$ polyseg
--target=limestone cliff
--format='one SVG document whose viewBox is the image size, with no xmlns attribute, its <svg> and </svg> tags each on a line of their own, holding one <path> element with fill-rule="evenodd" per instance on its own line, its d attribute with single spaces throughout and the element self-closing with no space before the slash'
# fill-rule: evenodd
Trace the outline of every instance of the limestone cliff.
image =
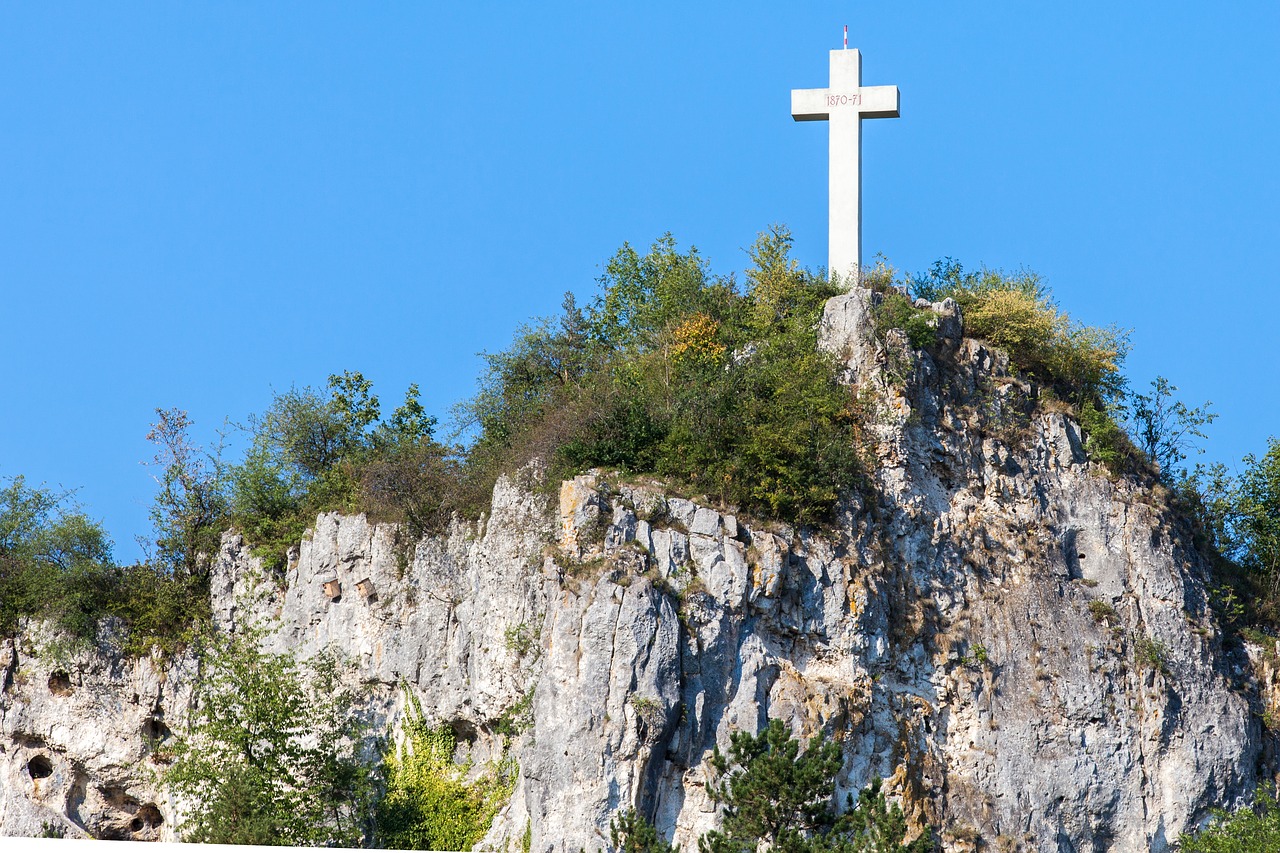
<svg viewBox="0 0 1280 853">
<path fill-rule="evenodd" d="M 527 829 L 535 851 L 601 850 L 612 812 L 635 804 L 687 850 L 717 819 L 705 789 L 708 752 L 736 729 L 754 731 L 776 716 L 806 736 L 823 729 L 845 745 L 842 789 L 859 790 L 874 774 L 887 778 L 912 819 L 941 829 L 941 850 L 1162 851 L 1213 804 L 1243 802 L 1272 767 L 1274 748 L 1258 717 L 1276 680 L 1273 652 L 1257 666 L 1224 644 L 1206 598 L 1206 568 L 1158 490 L 1109 475 L 1085 455 L 1078 424 L 1010 373 L 1003 355 L 963 336 L 953 303 L 935 304 L 941 342 L 935 353 L 911 352 L 895 331 L 882 340 L 871 332 L 872 292 L 857 290 L 827 303 L 821 344 L 842 358 L 876 424 L 867 439 L 869 482 L 851 497 L 832 530 L 810 531 L 738 517 L 673 494 L 662 485 L 593 474 L 563 484 L 549 507 L 533 467 L 498 483 L 488 517 L 402 549 L 395 528 L 358 517 L 322 516 L 291 558 L 282 585 L 264 577 L 237 536 L 225 536 L 215 571 L 214 614 L 224 631 L 251 623 L 275 626 L 267 644 L 305 657 L 331 645 L 358 661 L 362 677 L 375 681 L 375 717 L 394 722 L 403 684 L 419 696 L 428 718 L 449 723 L 479 763 L 501 751 L 513 719 L 528 718 L 510 746 L 521 767 L 516 789 L 483 846 L 515 850 Z M 123 661 L 106 651 L 60 659 L 31 637 L 0 650 L 5 689 L 0 702 L 0 831 L 36 835 L 45 821 L 110 837 L 170 837 L 175 816 L 154 775 L 170 728 L 181 726 L 194 665 Z"/>
</svg>

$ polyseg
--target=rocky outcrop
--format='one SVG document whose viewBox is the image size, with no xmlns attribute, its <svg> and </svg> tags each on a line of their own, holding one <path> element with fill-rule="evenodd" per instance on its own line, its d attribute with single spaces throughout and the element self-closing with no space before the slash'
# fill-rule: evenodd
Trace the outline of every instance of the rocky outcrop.
<svg viewBox="0 0 1280 853">
<path fill-rule="evenodd" d="M 126 840 L 172 839 L 172 804 L 158 778 L 171 759 L 172 729 L 180 727 L 189 702 L 193 666 L 186 660 L 125 659 L 114 645 L 109 629 L 99 649 L 70 651 L 37 626 L 31 626 L 18 641 L 6 640 L 0 647 L 0 780 L 0 834 L 24 836 L 51 835 Z"/>
<path fill-rule="evenodd" d="M 845 747 L 840 789 L 852 792 L 883 776 L 915 826 L 936 826 L 942 850 L 1164 850 L 1214 804 L 1243 802 L 1273 762 L 1271 740 L 1253 710 L 1273 707 L 1274 660 L 1225 649 L 1205 594 L 1206 571 L 1182 524 L 1151 486 L 1110 476 L 1087 458 L 1078 424 L 1010 372 L 1003 355 L 963 336 L 955 303 L 935 303 L 940 343 L 931 352 L 913 351 L 896 331 L 877 338 L 871 314 L 878 295 L 857 289 L 827 303 L 821 346 L 839 356 L 873 422 L 865 436 L 868 482 L 852 494 L 832 528 L 818 532 L 750 519 L 674 494 L 661 484 L 593 474 L 566 481 L 552 497 L 533 468 L 498 483 L 489 516 L 415 543 L 362 517 L 323 515 L 290 558 L 284 578 L 265 578 L 237 536 L 226 536 L 213 575 L 215 617 L 223 630 L 262 626 L 268 647 L 306 657 L 330 646 L 354 659 L 371 688 L 372 719 L 394 725 L 404 688 L 418 697 L 428 718 L 452 726 L 478 769 L 500 754 L 514 755 L 520 768 L 516 789 L 482 846 L 518 850 L 527 832 L 533 851 L 599 850 L 614 811 L 635 805 L 686 850 L 718 817 L 706 788 L 710 750 L 736 730 L 756 731 L 775 716 L 806 737 L 822 730 Z M 124 663 L 102 652 L 64 668 L 9 646 L 0 658 L 6 681 L 0 719 L 3 831 L 35 833 L 49 814 L 91 832 L 111 834 L 128 815 L 130 832 L 164 836 L 173 820 L 151 770 L 158 750 L 141 733 L 148 720 L 179 721 L 189 664 Z M 168 823 L 131 829 L 152 803 Z M 75 730 L 71 720 L 109 720 Z"/>
</svg>

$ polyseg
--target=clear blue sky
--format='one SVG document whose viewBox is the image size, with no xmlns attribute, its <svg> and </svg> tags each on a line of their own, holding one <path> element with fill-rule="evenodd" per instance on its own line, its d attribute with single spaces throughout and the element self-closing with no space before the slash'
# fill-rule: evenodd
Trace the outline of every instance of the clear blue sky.
<svg viewBox="0 0 1280 853">
<path fill-rule="evenodd" d="M 802 263 L 826 263 L 826 126 L 789 119 L 789 89 L 826 85 L 827 57 L 846 22 L 864 57 L 864 83 L 900 86 L 903 116 L 864 127 L 864 247 L 903 269 L 922 270 L 937 258 L 1042 272 L 1063 306 L 1085 321 L 1133 328 L 1130 375 L 1138 385 L 1164 373 L 1193 404 L 1212 398 L 1219 413 L 1208 457 L 1233 462 L 1280 431 L 1275 277 L 1280 265 L 1280 3 L 1234 3 L 571 3 L 109 3 L 0 3 L 0 268 L 2 275 L 0 474 L 79 489 L 79 501 L 114 534 L 119 558 L 134 559 L 152 490 L 145 437 L 155 406 L 188 408 L 206 440 L 224 420 L 264 409 L 274 389 L 323 384 L 328 373 L 360 369 L 392 405 L 414 381 L 436 413 L 472 393 L 482 351 L 502 348 L 519 322 L 555 311 L 565 289 L 589 296 L 601 265 L 624 240 L 645 246 L 664 231 L 699 247 L 719 273 L 742 269 L 753 234 L 775 221 L 792 227 Z"/>
</svg>

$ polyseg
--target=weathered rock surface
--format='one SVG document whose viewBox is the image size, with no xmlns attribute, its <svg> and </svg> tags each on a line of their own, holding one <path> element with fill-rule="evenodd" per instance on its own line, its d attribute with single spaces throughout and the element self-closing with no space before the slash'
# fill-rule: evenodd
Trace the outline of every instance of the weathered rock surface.
<svg viewBox="0 0 1280 853">
<path fill-rule="evenodd" d="M 521 766 L 515 792 L 483 846 L 516 850 L 527 830 L 535 851 L 601 850 L 613 811 L 635 805 L 686 850 L 718 817 L 705 789 L 711 747 L 778 716 L 806 737 L 822 729 L 845 745 L 841 789 L 853 791 L 883 776 L 914 822 L 938 827 L 943 850 L 1163 851 L 1214 804 L 1246 801 L 1261 774 L 1274 772 L 1274 749 L 1254 710 L 1277 707 L 1275 656 L 1226 651 L 1205 595 L 1206 570 L 1181 523 L 1146 485 L 1111 477 L 1087 459 L 1079 427 L 1067 414 L 1034 402 L 1035 389 L 1010 374 L 1002 354 L 963 337 L 955 303 L 935 303 L 940 342 L 934 353 L 912 352 L 896 332 L 878 341 L 870 319 L 876 295 L 861 289 L 828 302 L 821 346 L 845 359 L 847 378 L 877 410 L 865 453 L 874 460 L 874 483 L 851 498 L 834 528 L 820 533 L 749 520 L 671 494 L 659 484 L 588 475 L 563 484 L 554 506 L 528 482 L 500 481 L 487 519 L 405 547 L 393 526 L 324 514 L 290 560 L 283 585 L 264 577 L 238 537 L 227 535 L 215 569 L 214 610 L 221 627 L 270 626 L 267 645 L 306 657 L 330 645 L 357 660 L 361 677 L 374 681 L 375 719 L 394 721 L 405 685 L 433 721 L 448 722 L 479 765 L 509 748 Z M 166 837 L 174 821 L 153 773 L 156 747 L 141 735 L 149 719 L 181 724 L 190 664 L 164 669 L 98 654 L 60 665 L 9 646 L 0 651 L 1 830 L 36 835 L 44 820 L 115 837 Z M 73 692 L 51 680 L 60 666 Z M 165 823 L 148 825 L 151 803 Z"/>
<path fill-rule="evenodd" d="M 123 660 L 107 640 L 99 651 L 61 652 L 56 640 L 34 627 L 16 642 L 7 639 L 0 647 L 0 825 L 0 834 L 34 836 L 45 834 L 125 840 L 172 839 L 171 804 L 158 778 L 169 759 L 173 728 L 179 727 L 189 702 L 192 667 L 188 661 L 170 661 L 163 667 L 150 659 Z"/>
</svg>

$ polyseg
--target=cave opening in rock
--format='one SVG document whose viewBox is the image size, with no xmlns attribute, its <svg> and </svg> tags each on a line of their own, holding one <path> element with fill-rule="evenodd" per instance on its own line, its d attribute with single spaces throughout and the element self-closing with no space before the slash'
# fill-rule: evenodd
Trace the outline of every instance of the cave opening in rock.
<svg viewBox="0 0 1280 853">
<path fill-rule="evenodd" d="M 154 829 L 164 824 L 164 817 L 155 803 L 146 803 L 139 808 L 131 825 L 135 832 L 145 829 Z"/>
<path fill-rule="evenodd" d="M 163 741 L 171 735 L 171 731 L 162 719 L 152 717 L 144 721 L 141 728 L 141 735 L 148 744 L 154 745 Z"/>
<path fill-rule="evenodd" d="M 69 674 L 66 671 L 60 670 L 51 674 L 48 681 L 48 688 L 53 695 L 60 696 L 69 696 L 74 692 Z"/>
<path fill-rule="evenodd" d="M 39 754 L 34 756 L 28 761 L 27 766 L 28 771 L 32 779 L 37 779 L 46 778 L 52 775 L 53 769 L 52 763 L 48 756 L 43 754 Z"/>
</svg>

